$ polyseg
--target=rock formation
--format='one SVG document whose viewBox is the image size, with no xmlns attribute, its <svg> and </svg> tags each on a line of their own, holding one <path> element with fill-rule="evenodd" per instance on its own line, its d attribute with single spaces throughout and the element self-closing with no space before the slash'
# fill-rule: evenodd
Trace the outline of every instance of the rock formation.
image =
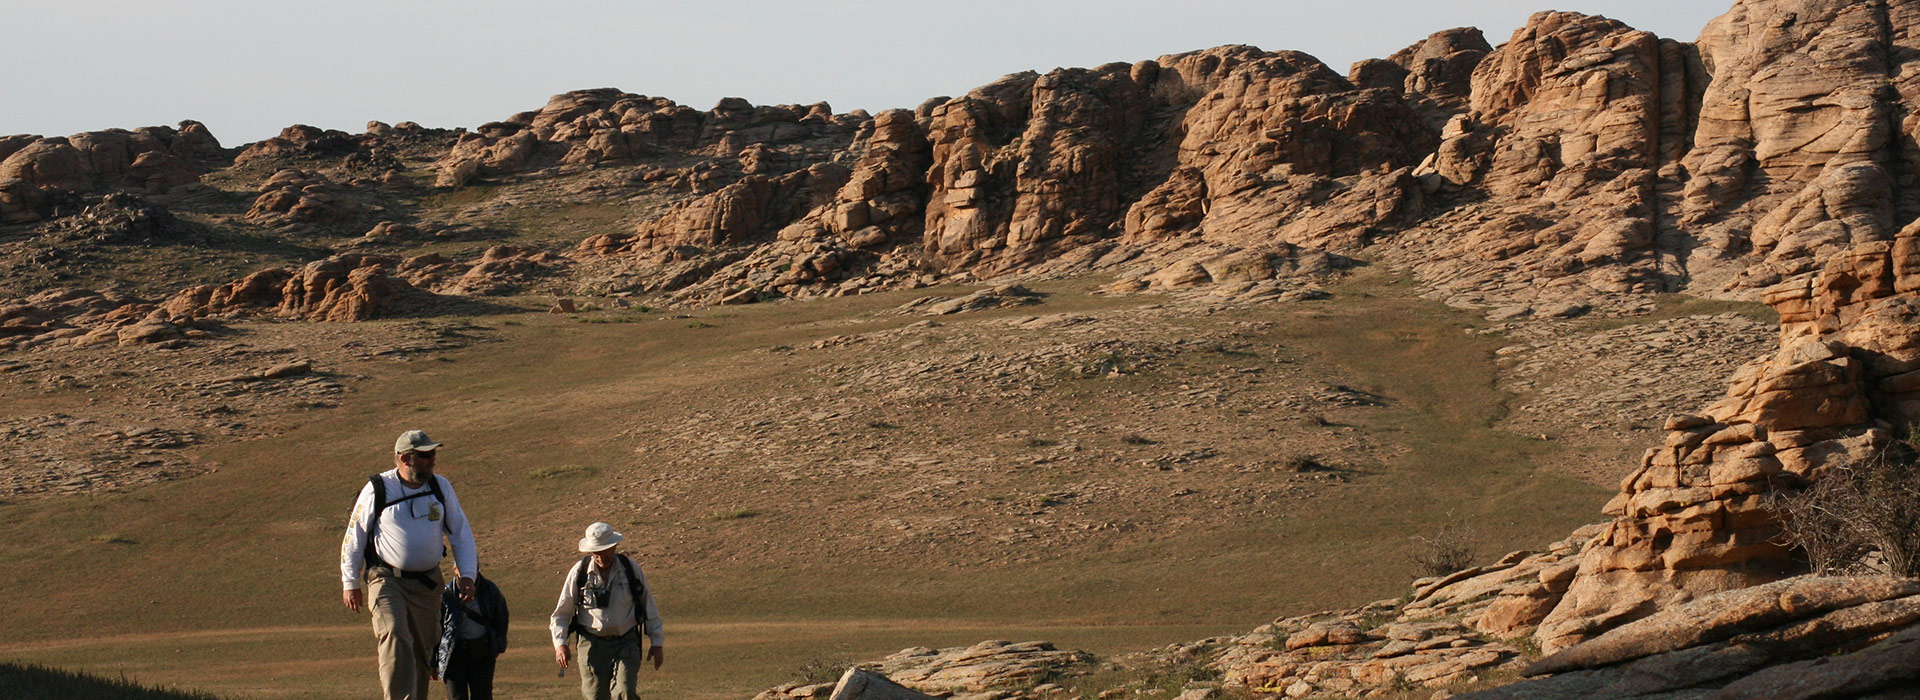
<svg viewBox="0 0 1920 700">
<path fill-rule="evenodd" d="M 49 218 L 51 213 L 45 209 L 52 192 L 83 193 L 114 189 L 159 192 L 198 181 L 201 173 L 224 162 L 227 153 L 202 123 L 184 120 L 177 129 L 169 127 L 145 127 L 131 131 L 117 129 L 50 138 L 27 135 L 0 137 L 0 223 L 24 223 Z"/>
<path fill-rule="evenodd" d="M 314 321 L 359 321 L 378 317 L 397 309 L 407 296 L 421 293 L 410 284 L 391 274 L 400 261 L 388 257 L 347 254 L 309 263 L 298 270 L 283 268 L 263 270 L 225 285 L 203 285 L 183 290 L 158 305 L 160 310 L 175 317 L 194 317 L 233 314 L 260 314 Z"/>
<path fill-rule="evenodd" d="M 753 145 L 784 147 L 824 137 L 842 142 L 864 118 L 864 114 L 834 115 L 825 103 L 808 106 L 754 106 L 739 98 L 727 98 L 705 113 L 664 99 L 626 93 L 610 88 L 574 91 L 554 96 L 543 108 L 480 126 L 476 131 L 463 135 L 439 165 L 438 186 L 460 186 L 477 178 L 539 170 L 560 166 L 581 166 L 604 162 L 628 162 L 663 152 L 698 152 L 722 158 L 740 158 Z"/>
<path fill-rule="evenodd" d="M 351 219 L 360 213 L 361 208 L 354 202 L 344 196 L 344 190 L 322 174 L 292 169 L 277 172 L 260 186 L 258 196 L 246 215 L 249 219 L 275 223 L 338 223 Z"/>
</svg>

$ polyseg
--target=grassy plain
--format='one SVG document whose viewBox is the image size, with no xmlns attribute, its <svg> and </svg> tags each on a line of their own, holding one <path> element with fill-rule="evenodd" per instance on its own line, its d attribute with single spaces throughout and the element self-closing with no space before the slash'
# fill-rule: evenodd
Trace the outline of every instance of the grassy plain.
<svg viewBox="0 0 1920 700">
<path fill-rule="evenodd" d="M 1167 339 L 1239 322 L 1238 343 L 1283 354 L 1219 352 L 1212 360 L 1100 380 L 1063 380 L 1034 388 L 1033 411 L 970 412 L 965 404 L 904 400 L 881 415 L 865 415 L 781 470 L 720 449 L 732 425 L 759 423 L 741 406 L 781 406 L 833 396 L 833 362 L 856 367 L 899 358 L 787 351 L 838 336 L 892 332 L 921 319 L 882 312 L 932 290 L 700 312 L 697 322 L 656 313 L 593 324 L 594 317 L 521 314 L 475 318 L 499 339 L 425 359 L 341 368 L 356 380 L 337 408 L 299 413 L 255 439 L 210 442 L 196 449 L 216 472 L 126 493 L 0 503 L 0 657 L 243 698 L 364 698 L 374 691 L 371 637 L 364 620 L 339 607 L 338 535 L 358 483 L 386 466 L 385 447 L 400 429 L 422 426 L 449 445 L 441 465 L 474 518 L 485 570 L 509 593 L 516 629 L 500 670 L 502 698 L 574 698 L 574 680 L 555 678 L 543 626 L 584 524 L 607 519 L 632 537 L 668 619 L 668 667 L 643 677 L 643 695 L 658 700 L 745 699 L 817 658 L 870 659 L 906 647 L 1039 638 L 1108 655 L 1249 628 L 1276 617 L 1399 596 L 1412 574 L 1407 538 L 1456 522 L 1470 523 L 1483 558 L 1552 541 L 1596 518 L 1606 494 L 1555 473 L 1556 444 L 1496 430 L 1506 399 L 1496 388 L 1495 339 L 1466 333 L 1478 319 L 1414 297 L 1411 284 L 1363 269 L 1324 301 L 1213 310 L 1164 324 Z M 1177 476 L 1204 489 L 1215 473 L 1141 468 L 1138 450 L 1210 447 L 1233 458 L 1293 455 L 1295 443 L 1343 466 L 1344 481 L 1212 520 L 1171 494 L 1154 507 L 1085 505 L 1088 519 L 1133 522 L 1011 556 L 995 530 L 961 531 L 926 548 L 876 547 L 876 515 L 909 518 L 998 508 L 1059 478 L 1043 458 L 1015 463 L 1013 458 L 1071 440 L 1076 482 L 1155 489 Z M 1229 382 L 1251 367 L 1279 382 L 1302 373 L 1387 399 L 1382 407 L 1198 412 L 1221 441 L 1158 432 L 1144 445 L 1126 415 L 1141 397 L 1180 397 L 1188 384 Z M 801 468 L 910 451 L 956 461 L 969 454 L 1008 468 L 961 475 L 983 491 L 931 505 L 898 497 L 931 477 L 911 471 L 821 476 Z M 972 314 L 983 322 L 1041 313 L 1128 314 L 1164 298 L 1091 296 L 1083 279 L 1036 285 L 1051 295 L 1043 306 Z M 692 460 L 703 466 L 697 485 L 665 469 Z M 35 398 L 37 411 L 88 396 Z"/>
</svg>

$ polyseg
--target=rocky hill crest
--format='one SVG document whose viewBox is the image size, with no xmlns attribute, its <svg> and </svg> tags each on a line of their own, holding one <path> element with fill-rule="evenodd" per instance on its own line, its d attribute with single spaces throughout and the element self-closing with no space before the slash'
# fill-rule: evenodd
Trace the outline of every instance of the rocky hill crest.
<svg viewBox="0 0 1920 700">
<path fill-rule="evenodd" d="M 194 330 L 240 314 L 349 322 L 525 293 L 646 297 L 668 305 L 760 303 L 963 281 L 1106 274 L 1111 294 L 1213 286 L 1230 292 L 1368 262 L 1410 270 L 1436 299 L 1507 316 L 1636 313 L 1662 292 L 1765 301 L 1781 314 L 1779 349 L 1739 370 L 1721 402 L 1670 420 L 1605 512 L 1612 520 L 1542 554 L 1519 554 L 1466 576 L 1426 582 L 1395 621 L 1469 579 L 1478 600 L 1447 611 L 1463 629 L 1528 641 L 1549 657 L 1528 672 L 1565 673 L 1650 656 L 1604 651 L 1690 605 L 1782 583 L 1803 566 L 1780 541 L 1770 494 L 1802 488 L 1907 438 L 1920 409 L 1920 0 L 1741 0 L 1691 42 L 1657 37 L 1603 17 L 1543 11 L 1496 48 L 1474 29 L 1453 29 L 1342 74 L 1303 54 L 1233 45 L 1134 63 L 1011 75 L 956 98 L 935 98 L 912 110 L 835 114 L 827 104 L 760 106 L 732 98 L 704 111 L 611 88 L 562 93 L 541 108 L 457 132 L 375 123 L 357 135 L 298 126 L 242 149 L 224 149 L 200 123 L 58 137 L 0 137 L 0 245 L 20 279 L 0 313 L 0 353 L 58 352 L 105 343 L 191 342 Z M 1285 655 L 1303 648 L 1409 642 L 1408 654 L 1445 635 L 1320 621 L 1283 624 L 1287 648 L 1218 660 L 1258 692 L 1298 697 L 1382 686 L 1393 674 L 1308 670 Z M 172 289 L 121 290 L 100 285 L 152 250 L 197 246 L 232 251 L 270 239 L 283 266 L 214 278 L 221 265 L 175 274 Z M 1911 586 L 1804 583 L 1832 594 L 1801 592 L 1740 633 L 1893 599 L 1910 608 Z M 516 208 L 532 200 L 620 213 L 529 241 L 513 236 Z M 1855 697 L 1912 683 L 1912 675 L 1797 694 L 1739 694 L 1756 683 L 1709 677 L 1658 692 L 1716 689 L 1717 697 Z M 1905 654 L 1914 616 L 1896 611 L 1899 622 L 1861 626 L 1860 654 Z M 1523 656 L 1447 640 L 1482 655 L 1430 681 Z M 1746 654 L 1733 646 L 1668 645 L 1671 653 Z M 98 289 L 24 289 L 74 281 Z M 1294 644 L 1318 624 L 1323 643 Z M 1751 668 L 1802 658 L 1780 653 Z M 1686 637 L 1720 644 L 1732 634 Z"/>
</svg>

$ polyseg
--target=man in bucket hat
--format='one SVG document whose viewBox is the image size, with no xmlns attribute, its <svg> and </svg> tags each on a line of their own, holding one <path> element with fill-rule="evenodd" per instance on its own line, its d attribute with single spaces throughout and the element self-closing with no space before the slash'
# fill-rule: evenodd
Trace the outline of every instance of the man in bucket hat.
<svg viewBox="0 0 1920 700">
<path fill-rule="evenodd" d="M 378 653 L 380 678 L 386 700 L 426 700 L 431 674 L 430 659 L 440 637 L 440 563 L 450 545 L 460 577 L 454 586 L 460 599 L 472 601 L 478 568 L 474 541 L 469 523 L 448 479 L 434 473 L 439 444 L 421 430 L 408 430 L 395 441 L 394 469 L 371 476 L 359 494 L 341 547 L 342 603 L 353 612 L 370 609 Z"/>
<path fill-rule="evenodd" d="M 558 603 L 550 621 L 556 662 L 563 669 L 578 658 L 583 699 L 587 700 L 636 700 L 637 673 L 642 661 L 639 644 L 642 631 L 651 642 L 646 656 L 657 670 L 664 661 L 662 621 L 642 570 L 632 559 L 616 551 L 624 537 L 603 521 L 588 527 L 577 548 L 586 555 L 569 572 L 560 591 Z M 568 636 L 577 636 L 577 650 L 568 646 Z"/>
</svg>

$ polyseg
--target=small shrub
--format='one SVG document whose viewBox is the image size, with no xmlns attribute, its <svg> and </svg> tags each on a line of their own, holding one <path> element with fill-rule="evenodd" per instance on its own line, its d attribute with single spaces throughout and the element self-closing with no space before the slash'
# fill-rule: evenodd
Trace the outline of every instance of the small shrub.
<svg viewBox="0 0 1920 700">
<path fill-rule="evenodd" d="M 1896 443 L 1882 449 L 1860 463 L 1829 466 L 1810 487 L 1802 490 L 1777 490 L 1769 496 L 1768 506 L 1781 518 L 1784 542 L 1804 554 L 1816 573 L 1880 573 L 1907 577 L 1920 576 L 1920 457 L 1909 443 Z"/>
<path fill-rule="evenodd" d="M 712 519 L 717 521 L 728 520 L 735 520 L 756 517 L 762 514 L 760 510 L 749 508 L 740 508 L 713 514 Z"/>
<path fill-rule="evenodd" d="M 841 657 L 813 657 L 802 663 L 795 671 L 795 680 L 805 684 L 835 683 L 849 669 L 853 667 L 853 663 Z"/>
<path fill-rule="evenodd" d="M 716 326 L 698 320 L 694 320 L 686 323 L 686 328 L 695 329 L 712 328 Z"/>
<path fill-rule="evenodd" d="M 1059 442 L 1055 440 L 1036 437 L 1030 437 L 1024 443 L 1027 448 L 1040 448 L 1058 446 Z"/>
<path fill-rule="evenodd" d="M 897 428 L 898 426 L 884 420 L 872 420 L 866 424 L 868 428 L 884 430 Z"/>
<path fill-rule="evenodd" d="M 1411 538 L 1414 542 L 1413 549 L 1409 556 L 1422 576 L 1444 576 L 1467 568 L 1472 565 L 1475 556 L 1471 544 L 1473 537 L 1471 530 L 1449 516 L 1449 521 L 1431 535 L 1416 535 Z"/>
<path fill-rule="evenodd" d="M 1288 458 L 1283 465 L 1287 470 L 1299 473 L 1334 471 L 1334 469 L 1322 463 L 1314 455 L 1301 455 Z"/>
<path fill-rule="evenodd" d="M 1158 442 L 1142 435 L 1130 433 L 1120 437 L 1120 442 L 1131 445 L 1151 445 L 1156 444 Z"/>
</svg>

